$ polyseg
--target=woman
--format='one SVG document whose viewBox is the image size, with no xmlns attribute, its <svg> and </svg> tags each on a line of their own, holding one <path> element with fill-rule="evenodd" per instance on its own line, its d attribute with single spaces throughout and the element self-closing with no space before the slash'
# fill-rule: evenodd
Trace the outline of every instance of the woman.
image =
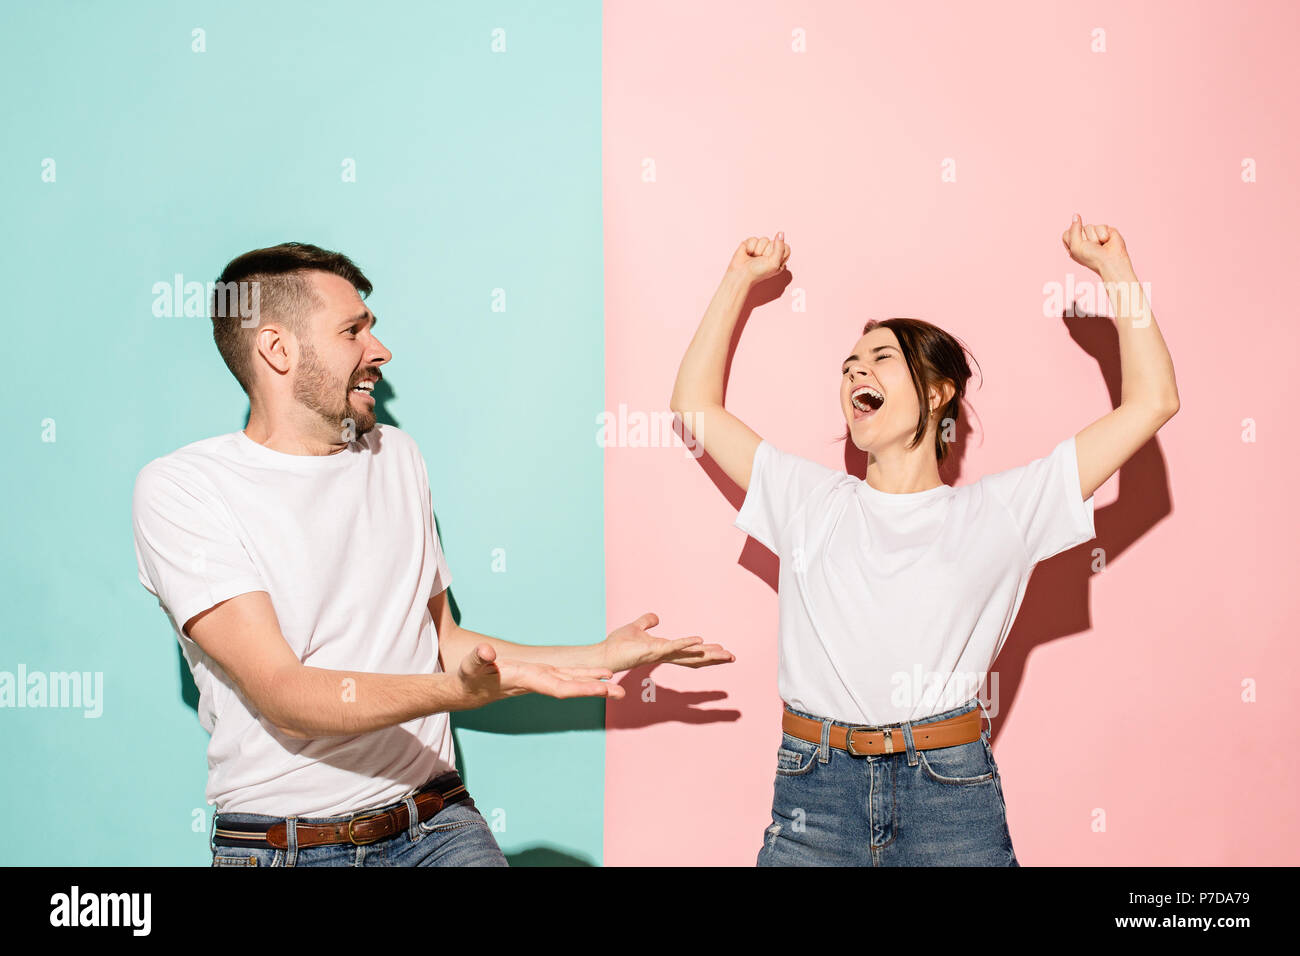
<svg viewBox="0 0 1300 956">
<path fill-rule="evenodd" d="M 791 250 L 782 237 L 748 239 L 739 246 L 681 363 L 670 405 L 710 456 L 747 493 L 735 524 L 780 556 L 779 692 L 785 704 L 771 815 L 758 865 L 1018 865 L 1007 828 L 1004 798 L 977 694 L 1013 623 L 1034 564 L 1094 537 L 1092 493 L 1177 413 L 1178 397 L 1170 356 L 1139 287 L 1119 231 L 1105 225 L 1083 225 L 1077 214 L 1061 238 L 1073 259 L 1101 275 L 1115 304 L 1123 379 L 1121 404 L 1038 460 L 959 487 L 944 485 L 938 473 L 953 437 L 970 370 L 958 340 L 929 323 L 903 318 L 868 323 L 840 369 L 839 402 L 853 445 L 869 454 L 864 480 L 778 450 L 723 407 L 724 367 L 737 320 L 752 286 L 781 273 Z"/>
</svg>

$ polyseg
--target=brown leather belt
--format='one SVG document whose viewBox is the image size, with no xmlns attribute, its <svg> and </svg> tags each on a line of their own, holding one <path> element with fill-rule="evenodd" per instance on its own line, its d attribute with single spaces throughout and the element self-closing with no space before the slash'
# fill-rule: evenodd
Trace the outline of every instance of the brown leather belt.
<svg viewBox="0 0 1300 956">
<path fill-rule="evenodd" d="M 367 845 L 403 832 L 411 825 L 406 804 L 402 801 L 389 809 L 363 812 L 332 822 L 312 823 L 298 822 L 296 826 L 298 848 L 334 844 Z M 213 841 L 215 845 L 269 847 L 283 850 L 288 848 L 287 821 L 279 821 L 267 828 L 265 824 L 233 822 L 221 822 L 214 827 Z M 419 822 L 427 820 L 447 805 L 466 799 L 468 795 L 466 788 L 457 774 L 435 782 L 431 781 L 413 795 Z"/>
<path fill-rule="evenodd" d="M 906 745 L 901 725 L 878 728 L 832 724 L 829 733 L 829 742 L 831 746 L 854 755 L 885 754 L 906 751 Z M 980 707 L 972 711 L 939 721 L 912 724 L 913 747 L 918 750 L 940 748 L 973 742 L 981 737 L 982 717 Z M 800 739 L 814 743 L 821 743 L 822 721 L 799 716 L 784 709 L 782 724 L 784 732 Z"/>
</svg>

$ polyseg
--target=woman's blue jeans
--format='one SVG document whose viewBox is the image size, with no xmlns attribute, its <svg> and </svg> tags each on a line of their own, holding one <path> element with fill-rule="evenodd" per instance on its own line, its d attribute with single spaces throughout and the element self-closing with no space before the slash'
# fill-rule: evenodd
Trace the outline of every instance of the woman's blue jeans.
<svg viewBox="0 0 1300 956">
<path fill-rule="evenodd" d="M 828 738 L 831 725 L 856 726 L 796 711 L 791 712 L 823 722 L 821 743 L 811 743 L 784 733 L 778 752 L 771 823 L 756 861 L 758 866 L 811 865 L 870 866 L 1018 866 L 1006 821 L 1003 791 L 986 729 L 976 741 L 950 747 L 916 750 L 911 728 L 965 713 L 983 705 L 976 697 L 962 705 L 918 721 L 887 725 L 900 728 L 907 748 L 891 754 L 856 756 L 829 746 Z"/>
<path fill-rule="evenodd" d="M 356 813 L 338 817 L 311 817 L 291 818 L 288 832 L 288 849 L 220 846 L 210 842 L 214 866 L 508 866 L 488 825 L 468 795 L 463 800 L 447 805 L 425 821 L 418 821 L 413 799 L 406 800 L 410 824 L 405 831 L 377 842 L 363 845 L 335 844 L 299 848 L 296 844 L 296 824 L 344 822 Z M 286 818 L 246 813 L 228 813 L 215 816 L 213 825 L 238 822 L 273 824 Z M 452 772 L 438 778 L 459 782 L 458 774 Z"/>
</svg>

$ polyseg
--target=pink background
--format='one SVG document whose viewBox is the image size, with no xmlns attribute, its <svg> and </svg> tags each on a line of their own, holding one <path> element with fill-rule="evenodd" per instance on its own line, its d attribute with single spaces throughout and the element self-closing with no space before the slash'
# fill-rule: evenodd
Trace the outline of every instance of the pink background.
<svg viewBox="0 0 1300 956">
<path fill-rule="evenodd" d="M 738 241 L 785 230 L 793 280 L 780 299 L 755 309 L 739 341 L 726 398 L 729 408 L 781 449 L 844 468 L 837 366 L 869 317 L 912 316 L 935 322 L 968 343 L 980 366 L 971 382 L 955 484 L 1035 459 L 1109 410 L 1119 394 L 1118 354 L 1111 320 L 1044 317 L 1044 284 L 1097 281 L 1069 258 L 1059 238 L 1073 213 L 1120 228 L 1176 365 L 1182 411 L 1096 494 L 1096 540 L 1038 565 L 1007 647 L 999 658 L 994 744 L 1021 864 L 1297 864 L 1297 610 L 1296 507 L 1284 484 L 1297 466 L 1291 382 L 1298 341 L 1291 283 L 1297 249 L 1296 7 L 1282 3 L 890 4 L 761 2 L 706 4 L 679 2 L 604 5 L 604 173 L 608 410 L 665 412 L 678 363 Z M 696 462 L 681 447 L 609 447 L 605 481 L 608 625 L 655 610 L 661 636 L 700 634 L 735 651 L 737 663 L 698 671 L 668 666 L 627 675 L 628 698 L 608 707 L 605 863 L 753 865 L 770 809 L 781 705 L 776 690 L 776 558 L 732 525 L 742 495 L 707 459 Z M 792 30 L 806 30 L 807 53 L 791 52 Z M 1245 157 L 1257 162 L 1258 183 L 1241 181 Z M 647 675 L 658 683 L 654 704 L 640 700 Z M 940 180 L 945 157 L 956 161 L 956 183 Z M 1104 30 L 1107 53 L 1091 53 L 1094 29 Z M 1258 702 L 1241 701 L 1246 679 L 1257 681 Z M 1106 568 L 1092 573 L 1092 548 L 1105 549 Z M 1255 420 L 1257 442 L 1242 441 L 1243 419 Z M 807 312 L 791 311 L 796 289 L 806 291 Z M 657 181 L 643 182 L 644 159 L 654 160 Z"/>
</svg>

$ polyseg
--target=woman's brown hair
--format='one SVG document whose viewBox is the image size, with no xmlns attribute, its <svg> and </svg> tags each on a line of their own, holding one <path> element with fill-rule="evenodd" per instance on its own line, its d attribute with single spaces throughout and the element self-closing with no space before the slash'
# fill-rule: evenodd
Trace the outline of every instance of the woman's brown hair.
<svg viewBox="0 0 1300 956">
<path fill-rule="evenodd" d="M 924 320 L 898 317 L 882 320 L 870 320 L 864 326 L 862 335 L 882 326 L 893 331 L 909 370 L 916 392 L 920 411 L 916 431 L 908 447 L 914 449 L 925 436 L 930 417 L 929 392 L 931 386 L 940 389 L 945 382 L 955 387 L 951 399 L 937 412 L 939 424 L 935 431 L 935 453 L 937 462 L 942 463 L 949 453 L 948 443 L 944 439 L 944 422 L 951 420 L 954 434 L 967 384 L 972 374 L 967 358 L 969 351 L 962 342 L 942 329 Z M 850 437 L 846 428 L 845 438 Z"/>
</svg>

